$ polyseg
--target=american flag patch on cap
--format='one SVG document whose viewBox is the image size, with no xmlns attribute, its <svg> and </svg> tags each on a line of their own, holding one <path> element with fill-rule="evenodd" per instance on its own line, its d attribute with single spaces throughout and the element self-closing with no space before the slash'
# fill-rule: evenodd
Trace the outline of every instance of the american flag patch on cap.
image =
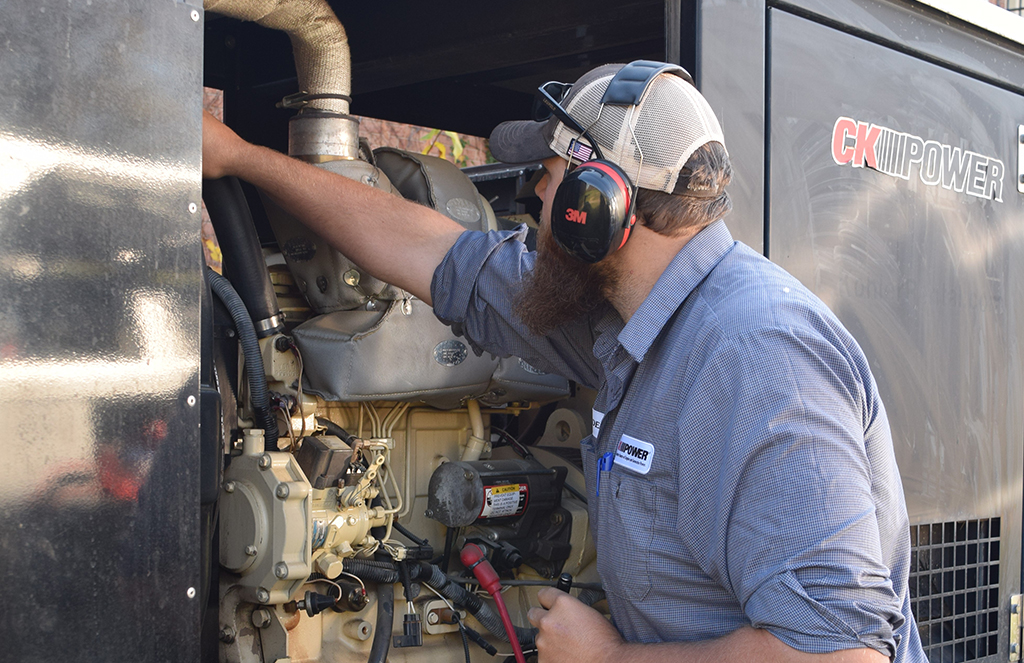
<svg viewBox="0 0 1024 663">
<path fill-rule="evenodd" d="M 593 149 L 577 140 L 572 142 L 570 149 L 570 158 L 576 160 L 583 162 L 588 161 L 591 157 Z"/>
</svg>

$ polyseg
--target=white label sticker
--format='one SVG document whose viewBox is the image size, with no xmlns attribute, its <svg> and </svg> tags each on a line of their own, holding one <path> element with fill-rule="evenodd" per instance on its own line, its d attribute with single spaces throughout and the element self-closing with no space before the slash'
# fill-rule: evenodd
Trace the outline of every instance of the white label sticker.
<svg viewBox="0 0 1024 663">
<path fill-rule="evenodd" d="M 528 496 L 528 485 L 519 483 L 494 486 L 484 486 L 485 499 L 479 518 L 497 518 L 520 515 L 524 512 Z"/>
<path fill-rule="evenodd" d="M 624 434 L 616 447 L 614 463 L 635 472 L 642 474 L 647 474 L 651 467 L 655 450 L 653 445 Z"/>
<path fill-rule="evenodd" d="M 600 428 L 604 418 L 605 414 L 594 409 L 593 411 L 592 428 L 593 433 L 594 437 L 597 437 L 600 431 Z"/>
</svg>

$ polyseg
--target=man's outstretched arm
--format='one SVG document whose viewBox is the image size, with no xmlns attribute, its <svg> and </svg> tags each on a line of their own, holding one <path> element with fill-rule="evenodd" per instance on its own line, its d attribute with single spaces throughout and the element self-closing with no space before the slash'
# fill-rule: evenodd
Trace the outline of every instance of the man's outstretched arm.
<svg viewBox="0 0 1024 663">
<path fill-rule="evenodd" d="M 235 176 L 256 185 L 273 198 L 287 211 L 355 263 L 375 277 L 404 289 L 427 303 L 431 303 L 430 286 L 434 270 L 465 228 L 436 211 L 262 147 L 245 142 L 230 129 L 204 111 L 203 134 L 203 174 L 205 178 Z"/>
</svg>

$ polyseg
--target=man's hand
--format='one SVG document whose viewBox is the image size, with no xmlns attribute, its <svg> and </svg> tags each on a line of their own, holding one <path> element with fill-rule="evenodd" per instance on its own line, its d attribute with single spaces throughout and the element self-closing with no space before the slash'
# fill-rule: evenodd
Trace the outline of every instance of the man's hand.
<svg viewBox="0 0 1024 663">
<path fill-rule="evenodd" d="M 543 608 L 532 608 L 528 614 L 529 622 L 539 630 L 536 639 L 538 651 L 538 663 L 568 663 L 574 661 L 585 661 L 589 663 L 597 663 L 616 659 L 615 651 L 623 645 L 622 637 L 604 616 L 566 593 L 549 587 L 540 590 L 537 597 Z"/>
<path fill-rule="evenodd" d="M 203 110 L 203 148 L 202 152 L 203 160 L 203 177 L 207 179 L 215 179 L 235 174 L 232 164 L 239 153 L 248 145 L 233 131 L 218 120 L 208 112 Z"/>
</svg>

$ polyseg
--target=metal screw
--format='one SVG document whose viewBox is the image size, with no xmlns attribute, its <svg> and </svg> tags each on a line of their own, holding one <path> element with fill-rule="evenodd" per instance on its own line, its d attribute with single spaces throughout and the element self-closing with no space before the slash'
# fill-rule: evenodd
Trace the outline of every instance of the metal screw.
<svg viewBox="0 0 1024 663">
<path fill-rule="evenodd" d="M 258 464 L 259 468 L 265 470 L 271 466 L 272 461 L 269 455 L 265 454 L 259 458 Z"/>
<path fill-rule="evenodd" d="M 285 578 L 288 574 L 288 565 L 284 562 L 279 562 L 275 567 L 274 571 L 276 576 L 279 578 Z"/>
<path fill-rule="evenodd" d="M 231 481 L 229 481 L 224 484 L 224 488 L 225 492 L 229 493 L 233 493 L 235 489 L 235 483 Z"/>
<path fill-rule="evenodd" d="M 432 509 L 426 509 L 424 513 L 425 517 L 429 518 L 433 518 L 434 513 Z"/>
<path fill-rule="evenodd" d="M 189 395 L 186 400 L 187 403 L 189 407 L 193 407 L 196 403 L 196 399 L 194 395 Z"/>
<path fill-rule="evenodd" d="M 190 587 L 186 590 L 186 594 L 189 599 L 193 599 L 196 595 L 196 591 L 194 587 Z"/>
<path fill-rule="evenodd" d="M 474 473 L 471 471 L 467 470 L 464 474 L 464 478 L 468 481 L 472 481 L 475 477 Z"/>
<path fill-rule="evenodd" d="M 269 601 L 270 596 L 267 590 L 260 588 L 257 593 L 257 600 L 261 602 L 265 602 Z"/>
<path fill-rule="evenodd" d="M 427 623 L 433 625 L 438 623 L 439 619 L 436 611 L 429 611 L 427 618 Z"/>
<path fill-rule="evenodd" d="M 245 553 L 249 556 L 256 556 L 259 550 L 253 545 L 251 544 L 246 546 Z"/>
<path fill-rule="evenodd" d="M 229 627 L 225 627 L 219 631 L 219 638 L 221 642 L 229 644 L 235 642 L 235 634 L 234 630 Z"/>
<path fill-rule="evenodd" d="M 285 484 L 280 484 L 276 489 L 275 493 L 278 498 L 282 499 L 286 499 L 289 495 L 290 491 L 288 486 Z"/>
<path fill-rule="evenodd" d="M 198 22 L 200 19 L 200 15 L 198 11 L 194 9 L 193 9 L 190 14 L 191 19 L 195 22 Z"/>
<path fill-rule="evenodd" d="M 271 617 L 269 611 L 264 609 L 257 609 L 252 614 L 252 621 L 253 625 L 260 629 L 266 628 L 271 622 Z"/>
<path fill-rule="evenodd" d="M 188 210 L 191 214 L 195 214 L 198 210 L 198 206 L 194 202 L 190 202 L 188 205 Z"/>
</svg>

